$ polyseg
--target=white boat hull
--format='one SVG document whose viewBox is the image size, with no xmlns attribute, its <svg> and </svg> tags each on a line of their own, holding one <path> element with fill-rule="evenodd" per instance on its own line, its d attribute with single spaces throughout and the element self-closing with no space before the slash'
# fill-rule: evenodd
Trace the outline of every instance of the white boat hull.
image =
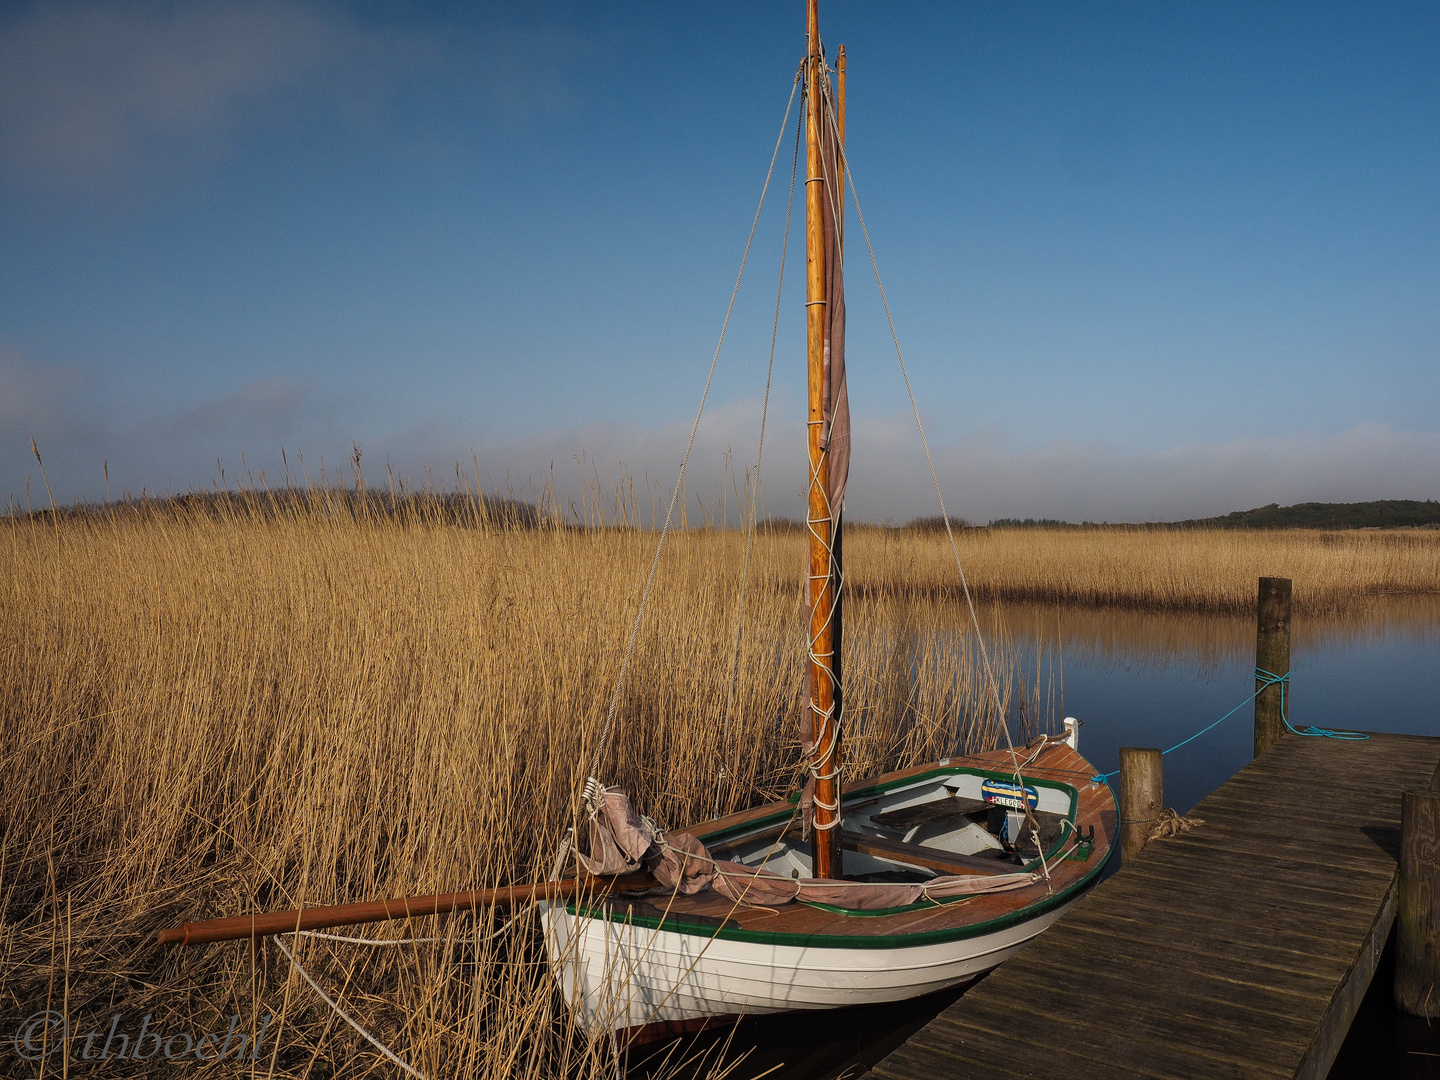
<svg viewBox="0 0 1440 1080">
<path fill-rule="evenodd" d="M 954 940 L 910 946 L 858 948 L 752 942 L 637 926 L 625 922 L 575 915 L 558 905 L 549 905 L 543 913 L 549 961 L 567 1003 L 581 1025 L 591 1033 L 735 1015 L 751 1016 L 788 1010 L 836 1008 L 901 1000 L 960 985 L 997 966 L 1063 915 L 1079 896 L 1014 925 Z"/>
</svg>

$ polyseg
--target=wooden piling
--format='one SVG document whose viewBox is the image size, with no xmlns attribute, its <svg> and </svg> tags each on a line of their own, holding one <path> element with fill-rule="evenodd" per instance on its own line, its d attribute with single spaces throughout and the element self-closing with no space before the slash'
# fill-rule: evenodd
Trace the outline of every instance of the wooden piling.
<svg viewBox="0 0 1440 1080">
<path fill-rule="evenodd" d="M 1402 798 L 1400 867 L 1396 914 L 1396 954 L 1395 999 L 1398 1008 L 1411 1014 L 1432 1019 L 1440 1017 L 1440 790 L 1430 789 L 1405 791 Z"/>
<path fill-rule="evenodd" d="M 1286 578 L 1261 577 L 1258 583 L 1256 669 L 1278 676 L 1286 675 L 1290 669 L 1290 628 L 1292 581 Z M 1282 716 L 1285 688 L 1280 684 L 1265 685 L 1265 681 L 1257 676 L 1254 721 L 1254 752 L 1256 756 L 1275 744 L 1285 734 L 1286 728 Z"/>
<path fill-rule="evenodd" d="M 1146 846 L 1149 831 L 1163 809 L 1163 758 L 1160 749 L 1123 747 L 1119 751 L 1120 765 L 1120 791 L 1121 845 L 1122 859 L 1128 862 Z"/>
</svg>

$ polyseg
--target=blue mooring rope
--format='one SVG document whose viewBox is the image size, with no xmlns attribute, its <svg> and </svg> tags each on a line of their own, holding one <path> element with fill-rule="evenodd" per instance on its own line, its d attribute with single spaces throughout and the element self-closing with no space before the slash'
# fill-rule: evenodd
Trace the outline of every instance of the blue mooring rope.
<svg viewBox="0 0 1440 1080">
<path fill-rule="evenodd" d="M 1346 741 L 1367 741 L 1369 736 L 1358 732 L 1342 732 L 1311 725 L 1299 731 L 1289 723 L 1285 710 L 1285 691 L 1290 675 L 1288 671 L 1283 675 L 1278 676 L 1257 667 L 1255 671 L 1255 677 L 1264 684 L 1256 692 L 1256 696 L 1270 685 L 1280 685 L 1280 715 L 1288 731 L 1296 735 L 1323 737 Z"/>
<path fill-rule="evenodd" d="M 1255 692 L 1217 720 L 1179 743 L 1163 751 L 1161 755 L 1166 755 L 1184 746 L 1206 733 L 1255 700 L 1261 692 L 1277 684 L 1280 688 L 1280 716 L 1287 730 L 1295 735 L 1329 738 L 1344 741 L 1368 741 L 1368 735 L 1356 732 L 1341 732 L 1309 725 L 1304 729 L 1296 729 L 1289 723 L 1285 709 L 1285 692 L 1290 676 L 1289 671 L 1279 676 L 1257 667 L 1254 672 L 1255 679 L 1261 684 Z M 1091 783 L 1108 783 L 1108 779 L 1119 774 L 1120 769 L 1092 776 Z"/>
</svg>

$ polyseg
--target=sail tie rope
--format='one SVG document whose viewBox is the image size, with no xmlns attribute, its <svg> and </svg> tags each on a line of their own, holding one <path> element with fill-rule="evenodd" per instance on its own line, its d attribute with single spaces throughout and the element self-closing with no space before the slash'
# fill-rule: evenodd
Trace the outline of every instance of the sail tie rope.
<svg viewBox="0 0 1440 1080">
<path fill-rule="evenodd" d="M 835 704 L 836 695 L 843 704 L 843 691 L 834 678 L 833 666 L 821 664 L 822 659 L 833 659 L 833 653 L 822 654 L 816 651 L 816 643 L 835 618 L 844 584 L 843 570 L 836 563 L 833 544 L 833 530 L 829 542 L 819 535 L 807 513 L 807 532 L 825 548 L 827 559 L 827 574 L 821 578 L 810 577 L 812 601 L 815 597 L 813 586 L 815 581 L 834 581 L 830 605 L 818 630 L 812 627 L 807 640 L 807 663 L 818 666 L 827 666 L 831 673 L 834 689 L 841 692 L 837 695 L 833 694 L 831 703 L 824 709 L 817 708 L 812 701 L 802 706 L 811 709 L 818 722 L 807 766 L 810 775 L 818 780 L 839 779 L 842 770 L 834 752 L 840 737 L 840 713 Z M 834 803 L 824 801 L 818 797 L 818 786 L 811 796 L 814 805 L 835 815 L 823 824 L 812 819 L 807 826 L 821 832 L 828 832 L 840 824 L 841 797 L 837 790 Z M 818 473 L 812 463 L 810 470 L 811 486 L 820 488 L 822 498 L 827 501 L 827 520 L 834 521 L 833 511 L 828 505 L 829 494 L 819 482 Z M 832 769 L 827 772 L 821 770 L 820 761 L 832 761 Z"/>
<path fill-rule="evenodd" d="M 833 653 L 821 653 L 816 650 L 816 642 L 831 626 L 839 609 L 845 581 L 843 570 L 837 563 L 834 546 L 837 519 L 835 508 L 829 505 L 830 491 L 820 480 L 816 461 L 809 463 L 808 489 L 818 492 L 825 505 L 825 517 L 812 519 L 807 509 L 806 527 L 808 535 L 825 550 L 827 565 L 823 576 L 809 575 L 806 591 L 812 604 L 818 603 L 816 583 L 834 581 L 829 605 L 818 628 L 811 622 L 807 636 L 806 662 L 813 668 L 822 668 L 830 673 L 833 700 L 825 709 L 818 708 L 813 701 L 803 703 L 801 707 L 810 709 L 815 721 L 812 746 L 805 760 L 806 771 L 817 783 L 811 790 L 811 799 L 814 807 L 827 811 L 828 821 L 820 824 L 812 813 L 805 824 L 805 836 L 812 830 L 830 832 L 841 823 L 841 794 L 837 789 L 833 803 L 818 797 L 819 780 L 839 780 L 843 769 L 835 752 L 843 722 L 844 692 L 833 666 Z M 818 110 L 830 123 L 838 153 L 842 154 L 833 109 L 826 107 L 833 99 L 829 93 L 828 69 L 824 60 L 823 46 L 818 46 L 821 81 L 819 103 L 810 100 L 808 82 L 802 92 L 802 109 Z M 806 183 L 820 182 L 828 200 L 837 232 L 841 227 L 841 218 L 835 206 L 833 189 L 823 174 L 806 178 Z M 820 426 L 822 451 L 829 452 L 831 417 L 809 421 L 809 426 Z M 831 522 L 830 536 L 826 539 L 815 527 L 821 521 Z M 806 306 L 828 304 L 828 300 L 807 301 Z M 820 762 L 831 761 L 830 771 L 823 771 Z M 811 58 L 807 57 L 801 67 L 802 72 Z"/>
<path fill-rule="evenodd" d="M 1294 728 L 1287 719 L 1285 708 L 1285 689 L 1289 681 L 1290 671 L 1279 676 L 1258 667 L 1254 669 L 1254 678 L 1261 684 L 1253 693 L 1215 721 L 1162 752 L 1162 756 L 1177 750 L 1210 731 L 1252 702 L 1265 690 L 1272 686 L 1280 686 L 1280 710 L 1281 718 L 1287 730 L 1296 735 L 1331 738 L 1341 741 L 1365 741 L 1370 737 L 1364 733 L 1339 731 L 1311 726 L 1301 729 Z M 1119 774 L 1119 768 L 1108 773 L 1092 775 L 1091 783 L 1108 783 L 1109 779 Z"/>
<path fill-rule="evenodd" d="M 595 780 L 602 760 L 611 740 L 621 692 L 652 590 L 660 560 L 678 499 L 683 486 L 687 467 L 735 303 L 780 148 L 782 144 L 799 82 L 797 74 L 771 160 L 730 300 L 689 439 L 652 562 L 601 733 L 600 739 L 587 776 L 587 785 Z"/>
</svg>

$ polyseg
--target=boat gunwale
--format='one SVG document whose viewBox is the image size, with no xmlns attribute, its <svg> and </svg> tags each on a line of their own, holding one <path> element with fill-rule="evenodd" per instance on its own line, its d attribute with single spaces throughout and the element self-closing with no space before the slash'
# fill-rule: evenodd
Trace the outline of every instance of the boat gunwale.
<svg viewBox="0 0 1440 1080">
<path fill-rule="evenodd" d="M 761 930 L 687 922 L 683 914 L 656 917 L 620 911 L 618 905 L 566 902 L 564 911 L 572 917 L 618 923 L 647 929 L 751 943 L 824 948 L 885 948 L 920 946 L 955 941 L 995 932 L 1045 913 L 1091 886 L 1116 853 L 1114 837 L 1109 837 L 1106 855 L 1071 884 L 1006 914 L 969 925 L 909 933 L 852 935 Z M 969 774 L 991 779 L 1013 779 L 1014 772 L 997 772 L 966 764 L 948 763 L 887 779 L 877 777 L 874 783 L 863 781 L 845 792 L 844 799 L 863 798 L 949 775 Z M 925 899 L 900 907 L 865 911 L 809 902 L 803 906 L 849 917 L 886 917 L 909 914 L 922 909 L 948 906 L 973 898 L 973 894 L 934 900 Z M 712 831 L 686 830 L 704 841 L 728 838 L 738 833 L 751 832 L 778 823 L 795 812 L 789 807 Z M 1077 831 L 1075 816 L 1079 811 L 1080 791 L 1074 784 L 1022 774 L 1023 781 L 1070 793 L 1071 804 L 1066 818 Z M 1046 859 L 1058 854 L 1067 839 L 1063 837 L 1045 854 Z M 1038 857 L 1025 865 L 1025 870 L 1041 865 Z"/>
<path fill-rule="evenodd" d="M 845 949 L 877 949 L 922 947 L 980 937 L 1030 920 L 1070 901 L 1089 888 L 1111 858 L 1107 857 L 1069 886 L 1006 914 L 985 921 L 947 929 L 906 933 L 854 935 L 755 930 L 689 923 L 681 916 L 657 918 L 620 912 L 616 907 L 606 909 L 589 906 L 579 910 L 573 902 L 565 904 L 565 913 L 573 918 L 624 924 L 636 928 L 745 943 L 808 948 Z M 893 910 L 906 915 L 916 909 L 912 906 Z M 966 897 L 959 897 L 934 904 L 951 904 Z"/>
</svg>

